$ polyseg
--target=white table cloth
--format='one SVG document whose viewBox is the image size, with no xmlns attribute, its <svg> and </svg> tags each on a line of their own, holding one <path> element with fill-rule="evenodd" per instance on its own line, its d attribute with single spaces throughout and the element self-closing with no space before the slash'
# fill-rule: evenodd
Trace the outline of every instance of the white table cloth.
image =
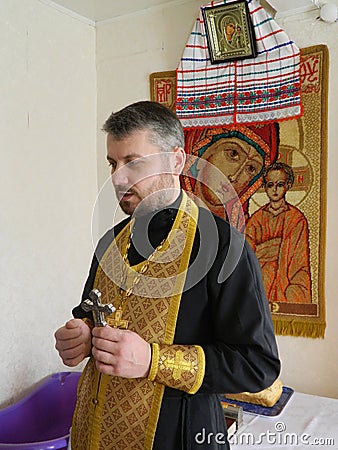
<svg viewBox="0 0 338 450">
<path fill-rule="evenodd" d="M 299 393 L 294 393 L 282 412 L 277 416 L 271 417 L 255 415 L 245 412 L 243 424 L 237 434 L 231 438 L 231 449 L 234 450 L 293 450 L 316 449 L 329 450 L 338 449 L 338 400 L 336 399 L 321 397 Z"/>
</svg>

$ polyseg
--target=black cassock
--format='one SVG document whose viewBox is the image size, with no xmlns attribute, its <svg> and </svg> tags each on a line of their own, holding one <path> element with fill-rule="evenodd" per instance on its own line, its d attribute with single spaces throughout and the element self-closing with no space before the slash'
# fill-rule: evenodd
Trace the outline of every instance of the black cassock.
<svg viewBox="0 0 338 450">
<path fill-rule="evenodd" d="M 206 364 L 204 380 L 198 392 L 192 395 L 166 386 L 153 448 L 158 450 L 203 449 L 207 450 L 228 449 L 225 421 L 218 394 L 247 391 L 256 392 L 270 386 L 279 375 L 280 363 L 269 309 L 263 286 L 259 264 L 253 251 L 242 235 L 231 227 L 228 223 L 200 207 L 197 229 L 184 290 L 181 299 L 174 340 L 174 344 L 201 345 L 205 354 Z M 167 235 L 175 219 L 180 202 L 180 198 L 164 210 L 136 219 L 134 228 L 132 244 L 127 257 L 131 265 L 137 264 L 148 257 Z M 98 244 L 83 293 L 82 300 L 86 299 L 93 285 L 98 262 L 113 239 L 129 221 L 129 217 L 106 233 Z M 73 316 L 79 318 L 92 317 L 79 306 L 73 309 Z M 149 241 L 145 239 L 148 233 Z"/>
</svg>

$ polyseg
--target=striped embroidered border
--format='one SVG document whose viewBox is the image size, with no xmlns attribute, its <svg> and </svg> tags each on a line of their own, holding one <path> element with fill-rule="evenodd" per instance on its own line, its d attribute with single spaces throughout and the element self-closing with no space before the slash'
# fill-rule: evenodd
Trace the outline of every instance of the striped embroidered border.
<svg viewBox="0 0 338 450">
<path fill-rule="evenodd" d="M 211 65 L 202 13 L 202 8 L 230 3 L 235 0 L 225 0 L 201 6 L 200 16 L 196 21 L 187 43 L 177 71 L 177 89 L 176 112 L 184 127 L 207 126 L 235 123 L 244 123 L 263 122 L 297 117 L 301 114 L 300 77 L 300 52 L 297 46 L 259 4 L 256 0 L 247 0 L 257 45 L 257 56 L 253 58 Z"/>
</svg>

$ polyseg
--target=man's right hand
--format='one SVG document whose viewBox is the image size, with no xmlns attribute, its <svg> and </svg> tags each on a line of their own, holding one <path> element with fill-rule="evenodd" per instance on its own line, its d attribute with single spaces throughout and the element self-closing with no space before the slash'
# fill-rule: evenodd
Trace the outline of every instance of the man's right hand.
<svg viewBox="0 0 338 450">
<path fill-rule="evenodd" d="M 80 319 L 71 319 L 62 327 L 55 332 L 55 336 L 56 342 L 55 347 L 58 351 L 61 358 L 64 364 L 70 367 L 73 367 L 77 365 L 85 358 L 90 355 L 92 346 L 91 339 L 91 331 L 88 325 Z"/>
</svg>

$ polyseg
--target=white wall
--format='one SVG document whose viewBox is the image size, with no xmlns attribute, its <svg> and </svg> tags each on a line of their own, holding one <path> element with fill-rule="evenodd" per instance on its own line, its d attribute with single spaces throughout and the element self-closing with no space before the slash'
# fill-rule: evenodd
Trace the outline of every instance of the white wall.
<svg viewBox="0 0 338 450">
<path fill-rule="evenodd" d="M 114 20 L 97 23 L 97 66 L 98 88 L 98 122 L 99 128 L 111 112 L 137 100 L 149 99 L 149 73 L 175 69 L 202 2 L 195 0 L 172 1 L 166 6 L 151 8 L 145 11 L 120 17 Z M 338 356 L 337 352 L 338 330 L 337 326 L 338 314 L 338 303 L 336 299 L 336 282 L 335 277 L 338 260 L 337 243 L 338 215 L 336 199 L 338 188 L 338 154 L 336 147 L 338 140 L 338 128 L 336 124 L 338 117 L 338 91 L 335 87 L 335 75 L 338 70 L 338 58 L 337 23 L 330 25 L 315 20 L 318 12 L 313 12 L 292 17 L 280 23 L 300 48 L 320 43 L 329 45 L 330 57 L 329 144 L 327 252 L 326 269 L 327 329 L 325 340 L 317 340 L 287 337 L 278 337 L 281 358 L 283 363 L 282 378 L 283 382 L 299 391 L 338 398 Z M 105 160 L 105 145 L 103 132 L 98 134 L 98 162 L 99 184 L 103 185 L 109 173 Z M 107 222 L 109 218 L 101 218 Z"/>
<path fill-rule="evenodd" d="M 97 193 L 96 159 L 96 82 L 95 59 L 95 28 L 60 12 L 37 0 L 0 1 L 0 184 L 0 271 L 1 275 L 0 356 L 0 406 L 6 406 L 32 385 L 50 373 L 65 370 L 54 348 L 53 332 L 70 317 L 72 306 L 78 302 L 89 265 L 92 251 L 90 226 L 92 207 Z"/>
</svg>

